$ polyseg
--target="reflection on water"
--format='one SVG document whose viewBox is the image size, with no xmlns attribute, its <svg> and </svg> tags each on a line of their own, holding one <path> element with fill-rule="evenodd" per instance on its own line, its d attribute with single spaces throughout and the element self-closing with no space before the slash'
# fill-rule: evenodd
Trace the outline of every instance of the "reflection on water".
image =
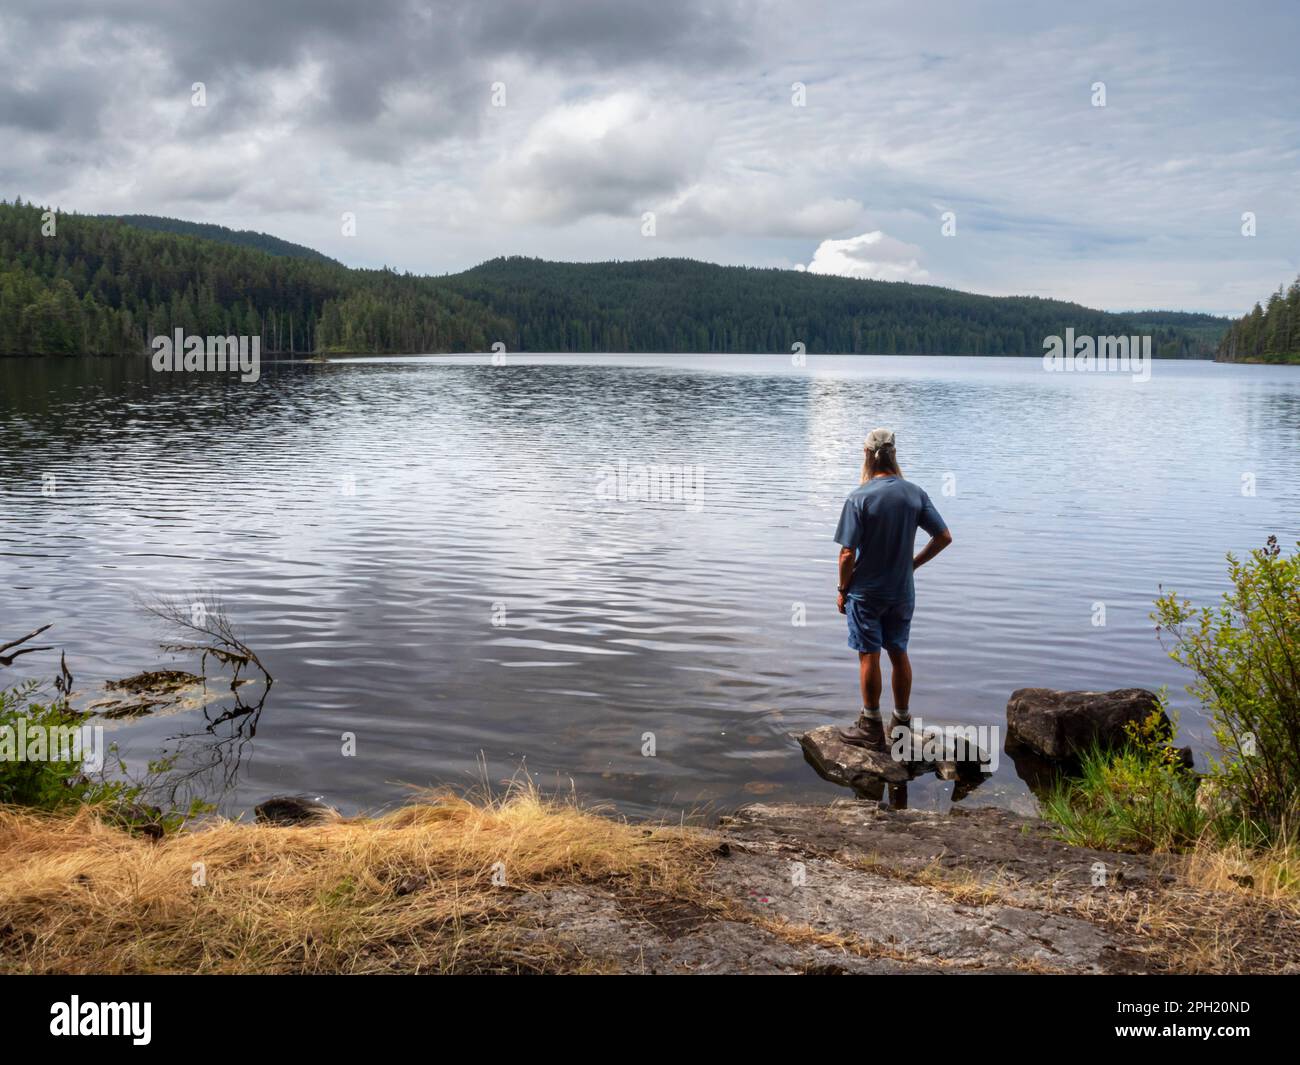
<svg viewBox="0 0 1300 1065">
<path fill-rule="evenodd" d="M 1010 691 L 1028 685 L 1097 688 L 1170 685 L 1187 741 L 1204 750 L 1209 734 L 1182 692 L 1185 679 L 1156 642 L 1148 615 L 1159 584 L 1202 599 L 1224 590 L 1223 553 L 1259 547 L 1270 532 L 1291 543 L 1300 527 L 1300 374 L 1288 368 L 1156 363 L 1152 379 L 1043 373 L 1037 360 L 814 357 L 801 369 L 778 357 L 515 357 L 503 367 L 482 358 L 362 360 L 324 365 L 266 366 L 261 382 L 150 373 L 144 360 L 0 360 L 0 633 L 22 633 L 48 621 L 78 678 L 102 680 L 172 663 L 156 652 L 158 631 L 134 603 L 214 588 L 277 681 L 261 713 L 227 719 L 224 748 L 194 759 L 193 790 L 228 788 L 225 809 L 240 812 L 272 792 L 317 792 L 347 810 L 400 801 L 408 785 L 477 783 L 481 753 L 493 783 L 526 769 L 545 789 L 568 788 L 634 813 L 724 808 L 757 798 L 822 800 L 838 793 L 804 766 L 795 737 L 811 727 L 856 716 L 856 671 L 834 603 L 834 518 L 857 473 L 862 435 L 876 423 L 896 428 L 904 473 L 932 493 L 953 530 L 956 544 L 918 574 L 913 707 L 932 723 L 1001 724 Z M 702 472 L 702 506 L 602 496 L 596 489 L 604 466 L 689 465 Z M 112 736 L 136 765 L 188 732 L 213 739 L 207 722 L 169 717 L 123 723 Z M 967 802 L 1027 802 L 1027 791 L 1008 760 Z M 912 806 L 949 802 L 952 783 L 914 781 Z M 5 676 L 52 676 L 51 663 L 31 654 Z"/>
<path fill-rule="evenodd" d="M 157 776 L 151 800 L 164 809 L 189 809 L 194 802 L 218 803 L 236 791 L 242 766 L 252 756 L 259 720 L 270 689 L 260 685 L 255 700 L 241 689 L 228 700 L 229 704 L 215 711 L 209 706 L 198 711 L 201 721 L 185 719 L 180 732 L 166 740 L 158 759 L 166 765 Z"/>
</svg>

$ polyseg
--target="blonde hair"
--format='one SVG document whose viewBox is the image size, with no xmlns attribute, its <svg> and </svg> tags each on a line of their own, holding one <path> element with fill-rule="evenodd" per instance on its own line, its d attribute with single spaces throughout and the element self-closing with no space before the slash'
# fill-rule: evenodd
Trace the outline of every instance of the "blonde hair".
<svg viewBox="0 0 1300 1065">
<path fill-rule="evenodd" d="M 865 483 L 873 477 L 879 474 L 887 474 L 902 477 L 902 473 L 898 463 L 895 449 L 893 445 L 885 445 L 874 451 L 864 447 L 864 460 L 862 468 L 861 483 Z"/>
</svg>

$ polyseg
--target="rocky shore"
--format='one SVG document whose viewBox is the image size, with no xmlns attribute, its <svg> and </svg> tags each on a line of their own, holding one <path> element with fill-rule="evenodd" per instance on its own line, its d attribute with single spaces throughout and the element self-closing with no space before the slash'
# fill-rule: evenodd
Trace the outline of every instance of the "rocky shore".
<svg viewBox="0 0 1300 1065">
<path fill-rule="evenodd" d="M 1132 933 L 1101 916 L 1111 895 L 1139 904 L 1176 879 L 1155 859 L 1072 848 L 1051 838 L 1045 824 L 991 808 L 945 814 L 886 809 L 867 801 L 841 800 L 828 805 L 750 805 L 725 820 L 717 832 L 707 887 L 722 908 L 667 901 L 652 907 L 627 907 L 616 893 L 596 886 L 569 887 L 522 896 L 517 904 L 539 920 L 538 937 L 563 936 L 574 952 L 617 971 L 632 973 L 804 973 L 1145 972 L 1160 966 Z"/>
<path fill-rule="evenodd" d="M 800 737 L 805 758 L 821 777 L 849 789 L 857 798 L 816 805 L 756 804 L 720 821 L 705 886 L 712 906 L 675 902 L 628 908 L 615 892 L 580 886 L 535 894 L 520 902 L 540 923 L 538 936 L 561 935 L 575 952 L 628 973 L 1143 973 L 1157 971 L 1291 971 L 1300 948 L 1300 921 L 1291 906 L 1275 906 L 1232 890 L 1206 890 L 1188 877 L 1188 861 L 1174 856 L 1123 854 L 1069 845 L 1056 837 L 1052 824 L 999 809 L 952 806 L 946 814 L 899 808 L 908 781 L 929 773 L 955 783 L 954 799 L 978 786 L 998 757 L 986 734 L 954 727 L 924 727 L 885 754 L 847 745 L 835 726 L 823 726 Z M 1153 717 L 1169 726 L 1156 694 L 1140 689 L 1080 693 L 1030 687 L 1013 693 L 1008 705 L 1005 749 L 1031 787 L 1073 770 L 1085 749 L 1125 744 L 1127 728 Z M 1221 950 L 1200 951 L 1202 937 L 1214 938 Z M 1177 760 L 1191 770 L 1191 750 L 1181 749 Z"/>
<path fill-rule="evenodd" d="M 825 805 L 751 804 L 709 828 L 639 825 L 548 802 L 531 792 L 486 805 L 451 796 L 432 797 L 375 818 L 345 818 L 317 799 L 280 795 L 258 805 L 254 822 L 211 821 L 171 835 L 132 833 L 103 823 L 91 809 L 63 818 L 0 809 L 0 972 L 222 972 L 1007 973 L 1294 972 L 1300 957 L 1300 913 L 1294 903 L 1228 865 L 1198 868 L 1202 856 L 1122 854 L 1066 844 L 1049 822 L 990 807 L 934 812 L 901 808 L 881 795 L 926 772 L 976 788 L 994 750 L 929 743 L 917 744 L 902 760 L 842 744 L 834 728 L 822 727 L 801 738 L 812 767 L 853 794 Z M 1074 693 L 1025 688 L 1011 696 L 1005 753 L 1043 765 L 1067 762 L 1084 746 L 1118 741 L 1125 725 L 1160 711 L 1150 692 Z"/>
</svg>

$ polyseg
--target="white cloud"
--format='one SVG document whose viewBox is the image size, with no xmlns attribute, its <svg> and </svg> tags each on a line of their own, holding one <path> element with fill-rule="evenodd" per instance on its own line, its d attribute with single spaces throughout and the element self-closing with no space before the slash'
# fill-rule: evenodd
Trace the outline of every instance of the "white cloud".
<svg viewBox="0 0 1300 1065">
<path fill-rule="evenodd" d="M 769 238 L 808 238 L 860 224 L 863 219 L 863 205 L 854 199 L 811 195 L 792 190 L 789 184 L 769 179 L 759 184 L 720 179 L 711 183 L 693 186 L 680 196 L 668 209 L 675 222 L 674 234 L 686 237 L 706 235 L 739 235 Z"/>
<path fill-rule="evenodd" d="M 918 282 L 927 280 L 930 275 L 920 264 L 921 251 L 918 247 L 891 238 L 878 229 L 842 240 L 823 240 L 806 268 L 811 273 L 868 279 Z"/>
<path fill-rule="evenodd" d="M 617 92 L 604 97 L 557 106 L 535 123 L 499 172 L 504 216 L 515 222 L 566 223 L 595 215 L 636 216 L 657 206 L 694 177 L 703 162 L 708 145 L 698 122 L 685 121 L 680 111 L 659 107 L 637 92 Z"/>
</svg>

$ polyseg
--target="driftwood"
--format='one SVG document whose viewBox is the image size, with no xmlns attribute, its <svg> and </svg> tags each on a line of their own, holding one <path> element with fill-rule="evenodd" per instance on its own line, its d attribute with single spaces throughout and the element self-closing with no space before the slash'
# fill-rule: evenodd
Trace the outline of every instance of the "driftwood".
<svg viewBox="0 0 1300 1065">
<path fill-rule="evenodd" d="M 63 697 L 66 702 L 72 694 L 73 677 L 67 666 L 66 659 L 66 652 L 61 652 L 60 669 L 60 676 L 55 679 L 54 684 L 55 688 Z"/>
<path fill-rule="evenodd" d="M 12 665 L 15 659 L 24 654 L 52 649 L 51 645 L 22 648 L 10 654 L 4 653 L 11 649 L 29 641 L 42 633 L 51 627 L 51 624 L 47 624 L 20 638 L 0 646 L 0 666 L 7 667 Z"/>
</svg>

